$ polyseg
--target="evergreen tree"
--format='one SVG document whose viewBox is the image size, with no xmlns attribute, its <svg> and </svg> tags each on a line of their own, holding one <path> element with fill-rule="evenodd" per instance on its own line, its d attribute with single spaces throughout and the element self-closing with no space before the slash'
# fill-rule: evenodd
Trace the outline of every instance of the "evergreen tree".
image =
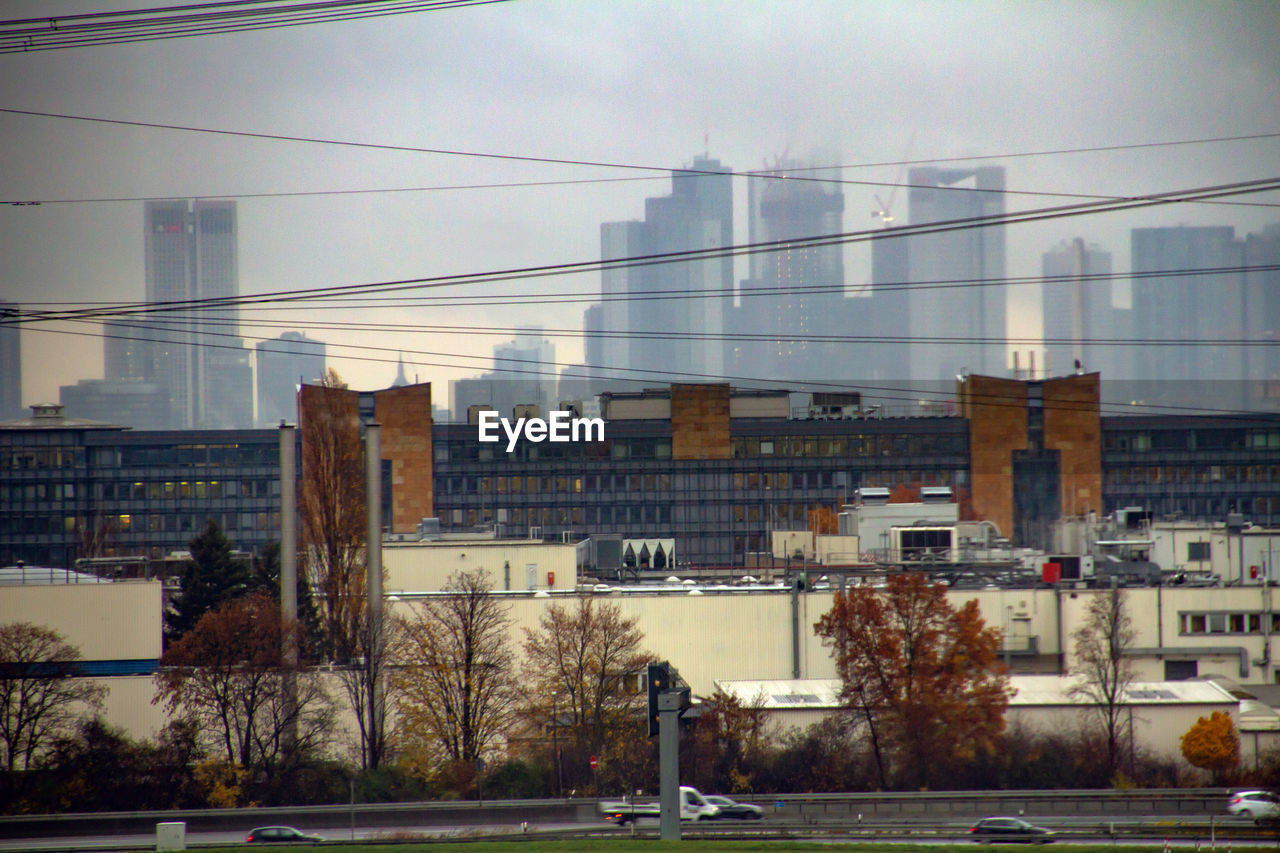
<svg viewBox="0 0 1280 853">
<path fill-rule="evenodd" d="M 245 595 L 249 590 L 251 579 L 250 567 L 247 561 L 233 556 L 231 545 L 220 526 L 214 519 L 210 518 L 201 533 L 188 544 L 192 559 L 185 564 L 180 582 L 180 590 L 165 614 L 166 642 L 171 643 L 179 639 L 196 625 L 204 614 L 226 602 Z"/>
</svg>

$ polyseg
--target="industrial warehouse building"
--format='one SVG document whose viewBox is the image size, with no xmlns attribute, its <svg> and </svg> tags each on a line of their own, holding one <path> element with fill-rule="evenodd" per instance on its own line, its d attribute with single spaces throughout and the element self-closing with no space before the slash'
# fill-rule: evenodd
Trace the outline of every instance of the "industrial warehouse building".
<svg viewBox="0 0 1280 853">
<path fill-rule="evenodd" d="M 583 594 L 617 606 L 624 617 L 635 618 L 651 656 L 674 663 L 697 696 L 709 696 L 718 686 L 754 701 L 765 682 L 773 718 L 782 726 L 804 726 L 832 710 L 836 672 L 830 654 L 812 628 L 832 604 L 833 591 L 768 585 L 702 586 L 683 584 L 584 591 L 538 588 L 505 590 L 499 577 L 497 586 L 511 621 L 510 641 L 517 649 L 551 604 L 572 605 Z M 1134 664 L 1133 706 L 1140 745 L 1169 754 L 1193 719 L 1219 709 L 1232 714 L 1248 757 L 1265 750 L 1280 736 L 1280 718 L 1270 706 L 1255 700 L 1280 679 L 1280 659 L 1273 659 L 1274 637 L 1280 633 L 1280 606 L 1274 586 L 1208 588 L 1139 587 L 1125 591 L 1137 634 L 1131 652 Z M 25 583 L 6 584 L 0 597 L 0 622 L 31 621 L 53 628 L 82 650 L 85 674 L 109 687 L 103 714 L 136 738 L 153 736 L 167 719 L 162 707 L 152 704 L 155 672 L 161 652 L 161 584 L 154 579 L 69 584 L 66 572 L 37 579 L 34 572 Z M 1079 703 L 1067 694 L 1074 667 L 1071 637 L 1091 599 L 1105 590 L 1058 588 L 950 591 L 953 604 L 976 599 L 986 622 L 1004 632 L 1002 655 L 1014 674 L 1015 695 L 1009 719 L 1034 727 L 1065 725 L 1079 715 Z M 389 610 L 404 615 L 439 590 L 413 588 L 433 583 L 461 563 L 495 574 L 508 562 L 534 563 L 544 585 L 548 568 L 568 565 L 565 546 L 466 542 L 400 545 L 388 546 Z M 336 737 L 333 749 L 343 750 L 356 731 L 348 724 L 347 738 Z M 790 701 L 787 696 L 817 696 L 817 700 Z"/>
</svg>

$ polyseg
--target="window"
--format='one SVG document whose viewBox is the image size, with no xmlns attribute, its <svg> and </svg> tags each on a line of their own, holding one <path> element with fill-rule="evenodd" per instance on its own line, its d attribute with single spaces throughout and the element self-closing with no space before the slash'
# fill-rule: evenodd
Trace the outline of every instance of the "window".
<svg viewBox="0 0 1280 853">
<path fill-rule="evenodd" d="M 1164 665 L 1164 680 L 1169 681 L 1187 680 L 1198 677 L 1198 660 L 1165 660 Z"/>
<path fill-rule="evenodd" d="M 1210 542 L 1190 542 L 1187 547 L 1187 560 L 1190 562 L 1201 562 L 1210 560 Z"/>
</svg>

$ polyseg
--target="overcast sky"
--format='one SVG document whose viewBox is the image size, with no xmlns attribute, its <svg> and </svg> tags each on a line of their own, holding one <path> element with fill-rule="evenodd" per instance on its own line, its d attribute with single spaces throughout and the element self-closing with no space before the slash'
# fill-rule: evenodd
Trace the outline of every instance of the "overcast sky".
<svg viewBox="0 0 1280 853">
<path fill-rule="evenodd" d="M 672 168 L 705 151 L 737 170 L 757 169 L 780 154 L 844 164 L 846 180 L 902 181 L 899 167 L 860 168 L 860 164 L 997 155 L 1280 132 L 1280 3 L 1008 2 L 568 2 L 522 1 L 261 32 L 0 56 L 0 108 L 323 139 Z M 600 222 L 643 217 L 644 197 L 668 192 L 668 178 L 537 187 L 259 197 L 270 193 L 307 193 L 644 176 L 634 171 L 261 140 L 0 113 L 0 201 L 40 200 L 41 206 L 0 206 L 0 299 L 31 303 L 139 300 L 143 297 L 143 197 L 238 197 L 241 293 L 421 277 L 598 259 Z M 354 388 L 385 387 L 394 377 L 396 350 L 404 349 L 410 379 L 439 382 L 485 369 L 497 336 L 320 328 L 318 324 L 411 323 L 581 329 L 583 305 L 523 307 L 504 309 L 295 310 L 270 317 L 290 325 L 243 328 L 249 343 L 294 327 L 332 344 L 333 363 Z M 1280 175 L 1280 138 L 1002 159 L 1009 189 L 1030 193 L 1141 194 Z M 1112 252 L 1114 270 L 1127 270 L 1130 227 L 1182 224 L 1232 224 L 1242 234 L 1280 220 L 1276 207 L 1194 205 L 1013 226 L 1008 235 L 1010 276 L 1039 274 L 1040 254 L 1065 239 L 1081 236 Z M 57 399 L 58 385 L 102 376 L 101 341 L 89 325 L 79 334 L 23 331 L 24 404 Z M 1039 333 L 1038 290 L 1011 289 L 1010 334 Z M 847 186 L 845 230 L 873 228 L 876 188 Z M 508 285 L 512 293 L 598 290 L 599 276 L 589 274 Z M 101 10 L 99 3 L 5 3 L 4 18 Z M 845 262 L 850 286 L 869 279 L 869 251 L 851 246 Z M 745 178 L 735 180 L 737 242 L 746 242 Z M 1008 210 L 1061 203 L 1059 197 L 1013 194 Z M 580 340 L 556 338 L 558 361 L 581 361 Z M 892 203 L 901 223 L 907 211 L 905 190 Z M 1277 194 L 1249 200 L 1280 204 Z"/>
</svg>

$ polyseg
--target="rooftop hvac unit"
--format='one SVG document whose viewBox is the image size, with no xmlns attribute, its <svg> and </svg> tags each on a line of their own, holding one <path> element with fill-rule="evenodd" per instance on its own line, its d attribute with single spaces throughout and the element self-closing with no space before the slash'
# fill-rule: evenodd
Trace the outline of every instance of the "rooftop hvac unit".
<svg viewBox="0 0 1280 853">
<path fill-rule="evenodd" d="M 947 503 L 951 502 L 953 494 L 951 488 L 947 486 L 922 486 L 919 491 L 921 501 L 925 503 Z"/>
<path fill-rule="evenodd" d="M 492 405 L 482 404 L 469 405 L 467 411 L 467 423 L 473 425 L 479 424 L 480 420 L 480 413 L 486 411 L 497 411 Z"/>
<path fill-rule="evenodd" d="M 513 413 L 514 418 L 518 420 L 522 418 L 540 418 L 541 414 L 540 407 L 535 404 L 519 404 L 514 406 Z"/>
<path fill-rule="evenodd" d="M 425 540 L 436 540 L 440 539 L 441 533 L 440 521 L 438 517 L 430 517 L 426 518 L 422 518 L 417 527 L 418 536 Z"/>
<path fill-rule="evenodd" d="M 880 505 L 887 504 L 890 494 L 890 490 L 886 487 L 863 487 L 855 491 L 857 501 L 863 504 L 870 505 Z"/>
</svg>

